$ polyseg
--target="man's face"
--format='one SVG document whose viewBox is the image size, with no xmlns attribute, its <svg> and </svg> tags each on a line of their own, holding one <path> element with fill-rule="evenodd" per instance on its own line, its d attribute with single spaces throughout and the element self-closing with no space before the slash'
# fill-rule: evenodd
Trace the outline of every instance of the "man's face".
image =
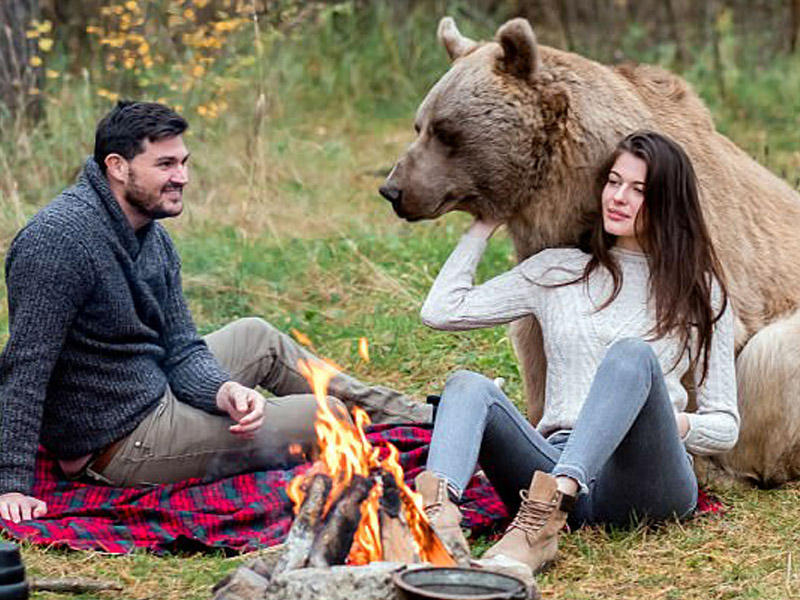
<svg viewBox="0 0 800 600">
<path fill-rule="evenodd" d="M 129 167 L 128 178 L 123 190 L 125 202 L 137 213 L 148 220 L 177 216 L 182 212 L 183 206 L 182 196 L 183 188 L 188 182 L 188 163 L 189 153 L 183 141 L 182 135 L 151 142 L 145 139 L 143 143 L 144 150 L 128 162 Z"/>
</svg>

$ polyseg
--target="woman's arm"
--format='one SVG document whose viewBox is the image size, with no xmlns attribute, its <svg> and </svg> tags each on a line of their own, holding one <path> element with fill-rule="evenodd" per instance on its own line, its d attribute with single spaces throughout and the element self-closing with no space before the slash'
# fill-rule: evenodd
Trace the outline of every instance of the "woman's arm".
<svg viewBox="0 0 800 600">
<path fill-rule="evenodd" d="M 494 223 L 476 221 L 462 238 L 440 271 L 422 308 L 421 315 L 423 322 L 431 328 L 450 330 L 464 330 L 491 326 L 509 322 L 530 314 L 535 314 L 537 309 L 536 303 L 539 287 L 523 275 L 521 265 L 478 286 L 473 286 L 474 275 L 489 239 L 496 227 Z"/>
<path fill-rule="evenodd" d="M 696 413 L 687 413 L 689 430 L 684 439 L 685 447 L 694 454 L 703 455 L 720 453 L 731 449 L 738 439 L 739 427 L 739 419 L 734 361 L 733 313 L 729 301 L 725 311 L 715 325 L 709 357 L 708 373 L 706 379 L 698 389 Z M 702 372 L 702 364 L 698 364 L 695 374 L 695 380 L 699 382 Z M 720 289 L 715 286 L 717 294 Z"/>
</svg>

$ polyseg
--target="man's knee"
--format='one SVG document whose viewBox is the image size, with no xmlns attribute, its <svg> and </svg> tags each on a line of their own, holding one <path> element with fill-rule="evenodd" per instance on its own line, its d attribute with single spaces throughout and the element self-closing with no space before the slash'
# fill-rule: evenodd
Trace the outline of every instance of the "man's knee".
<svg viewBox="0 0 800 600">
<path fill-rule="evenodd" d="M 302 405 L 308 420 L 313 423 L 317 421 L 319 417 L 320 408 L 319 403 L 315 396 L 311 394 L 306 394 L 292 401 Z M 352 422 L 350 413 L 345 403 L 341 400 L 332 396 L 327 396 L 327 407 L 330 412 L 336 419 Z"/>
<path fill-rule="evenodd" d="M 352 423 L 351 415 L 345 403 L 341 400 L 332 396 L 327 396 L 328 407 L 329 407 L 333 415 L 339 419 L 347 422 Z"/>
<path fill-rule="evenodd" d="M 280 332 L 271 324 L 262 318 L 258 317 L 246 317 L 235 320 L 230 325 L 230 326 L 247 334 L 247 335 L 266 336 L 271 336 L 278 335 Z"/>
</svg>

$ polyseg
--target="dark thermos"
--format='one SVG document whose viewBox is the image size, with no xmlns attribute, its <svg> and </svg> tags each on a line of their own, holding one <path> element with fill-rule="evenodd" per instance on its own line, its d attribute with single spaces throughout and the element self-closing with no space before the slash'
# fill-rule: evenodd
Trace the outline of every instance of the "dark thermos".
<svg viewBox="0 0 800 600">
<path fill-rule="evenodd" d="M 25 577 L 25 571 L 18 546 L 15 544 L 0 542 L 0 600 L 27 600 L 29 597 L 29 587 Z"/>
</svg>

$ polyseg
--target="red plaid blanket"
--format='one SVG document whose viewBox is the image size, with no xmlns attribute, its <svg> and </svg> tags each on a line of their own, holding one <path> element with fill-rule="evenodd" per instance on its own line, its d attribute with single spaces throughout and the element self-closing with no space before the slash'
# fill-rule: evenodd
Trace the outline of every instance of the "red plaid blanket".
<svg viewBox="0 0 800 600">
<path fill-rule="evenodd" d="M 288 471 L 255 472 L 208 483 L 193 479 L 170 485 L 146 488 L 114 488 L 60 479 L 54 458 L 42 450 L 37 461 L 34 495 L 47 503 L 48 511 L 46 518 L 16 524 L 0 519 L 0 530 L 13 538 L 36 544 L 125 554 L 135 548 L 144 548 L 157 552 L 217 549 L 233 551 L 249 551 L 281 543 L 288 532 L 293 516 L 286 488 L 292 478 L 308 469 L 310 465 L 302 465 Z M 409 426 L 372 426 L 367 436 L 372 444 L 384 448 L 388 441 L 398 448 L 406 479 L 409 484 L 425 465 L 431 433 L 430 428 Z M 504 506 L 485 477 L 476 474 L 465 493 L 463 502 L 464 526 L 476 533 L 486 530 L 507 517 Z M 699 512 L 717 512 L 721 506 L 717 500 L 702 496 Z"/>
</svg>

